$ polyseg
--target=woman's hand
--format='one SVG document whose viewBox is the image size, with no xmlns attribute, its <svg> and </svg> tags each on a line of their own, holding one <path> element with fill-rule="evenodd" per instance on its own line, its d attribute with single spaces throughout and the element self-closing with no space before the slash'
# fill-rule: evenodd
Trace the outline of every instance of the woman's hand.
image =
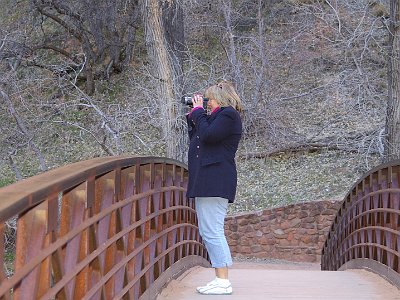
<svg viewBox="0 0 400 300">
<path fill-rule="evenodd" d="M 203 96 L 200 94 L 194 94 L 192 98 L 193 104 L 193 108 L 199 107 L 203 108 Z"/>
</svg>

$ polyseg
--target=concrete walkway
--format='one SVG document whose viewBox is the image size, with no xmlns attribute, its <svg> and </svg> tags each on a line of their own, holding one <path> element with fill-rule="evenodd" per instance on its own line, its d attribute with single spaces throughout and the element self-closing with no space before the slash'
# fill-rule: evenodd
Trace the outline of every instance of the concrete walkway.
<svg viewBox="0 0 400 300">
<path fill-rule="evenodd" d="M 183 299 L 194 300 L 199 299 L 203 300 L 224 299 L 230 300 L 285 299 L 354 299 L 366 300 L 371 299 L 400 300 L 400 290 L 377 275 L 364 270 L 330 271 L 320 271 L 320 266 L 316 264 L 266 263 L 235 262 L 234 266 L 229 271 L 229 276 L 233 286 L 233 294 L 229 296 L 221 296 L 201 295 L 196 292 L 196 286 L 204 284 L 216 277 L 212 268 L 196 267 L 187 271 L 176 280 L 171 281 L 157 298 L 157 300 L 174 300 Z"/>
</svg>

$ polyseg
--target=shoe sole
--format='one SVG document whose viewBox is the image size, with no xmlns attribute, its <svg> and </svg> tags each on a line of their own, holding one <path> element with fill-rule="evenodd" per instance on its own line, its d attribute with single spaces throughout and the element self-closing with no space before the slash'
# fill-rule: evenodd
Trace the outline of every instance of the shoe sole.
<svg viewBox="0 0 400 300">
<path fill-rule="evenodd" d="M 231 292 L 219 293 L 213 292 L 205 293 L 198 290 L 196 290 L 199 294 L 204 295 L 230 295 L 234 292 L 232 290 Z"/>
<path fill-rule="evenodd" d="M 200 292 L 198 293 L 205 296 L 210 295 L 218 295 L 222 296 L 227 295 L 225 296 L 229 295 L 233 295 L 231 294 L 234 292 L 221 294 L 217 293 L 207 293 L 209 294 L 201 293 Z"/>
</svg>

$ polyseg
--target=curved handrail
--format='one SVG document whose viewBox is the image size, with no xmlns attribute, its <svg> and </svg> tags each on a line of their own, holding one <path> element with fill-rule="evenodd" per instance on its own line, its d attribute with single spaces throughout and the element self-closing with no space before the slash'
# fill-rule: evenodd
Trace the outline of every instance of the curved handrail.
<svg viewBox="0 0 400 300">
<path fill-rule="evenodd" d="M 322 270 L 340 270 L 348 268 L 362 268 L 369 269 L 385 278 L 400 288 L 400 159 L 378 166 L 370 171 L 355 183 L 343 201 L 329 232 L 322 251 L 321 266 Z"/>
<path fill-rule="evenodd" d="M 0 237 L 4 236 L 6 221 L 17 217 L 16 252 L 13 275 L 7 279 L 3 266 L 0 270 L 0 299 L 118 299 L 123 298 L 132 299 L 147 298 L 152 292 L 152 286 L 164 279 L 162 273 L 168 273 L 168 278 L 195 264 L 208 265 L 207 254 L 199 236 L 193 200 L 185 197 L 188 177 L 186 165 L 175 160 L 157 157 L 104 157 L 76 163 L 52 170 L 0 189 Z M 0 264 L 4 265 L 4 240 L 0 240 Z"/>
</svg>

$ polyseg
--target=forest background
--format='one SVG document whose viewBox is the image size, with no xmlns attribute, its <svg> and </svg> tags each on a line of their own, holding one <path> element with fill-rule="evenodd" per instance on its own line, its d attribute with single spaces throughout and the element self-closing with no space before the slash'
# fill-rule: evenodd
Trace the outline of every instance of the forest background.
<svg viewBox="0 0 400 300">
<path fill-rule="evenodd" d="M 0 0 L 0 186 L 70 163 L 107 155 L 167 156 L 186 162 L 188 143 L 184 116 L 189 108 L 179 103 L 182 96 L 204 91 L 206 87 L 223 79 L 234 83 L 244 103 L 243 121 L 244 130 L 237 156 L 239 182 L 236 202 L 230 207 L 230 213 L 262 209 L 299 202 L 328 199 L 341 200 L 354 183 L 363 173 L 384 161 L 399 157 L 400 142 L 399 89 L 399 1 L 277 0 L 79 0 Z"/>
</svg>

